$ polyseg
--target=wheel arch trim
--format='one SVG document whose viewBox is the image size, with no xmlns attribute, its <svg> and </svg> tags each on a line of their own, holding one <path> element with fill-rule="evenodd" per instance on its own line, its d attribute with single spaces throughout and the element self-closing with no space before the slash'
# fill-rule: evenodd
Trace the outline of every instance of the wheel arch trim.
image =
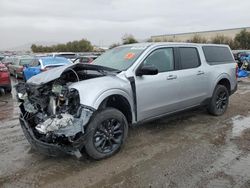
<svg viewBox="0 0 250 188">
<path fill-rule="evenodd" d="M 135 108 L 133 104 L 133 99 L 129 94 L 124 91 L 120 89 L 112 89 L 108 90 L 104 92 L 100 95 L 99 96 L 95 101 L 93 107 L 93 108 L 98 109 L 104 100 L 105 100 L 113 95 L 119 95 L 125 98 L 128 102 L 130 106 L 132 114 L 132 123 L 136 122 L 135 121 Z"/>
<path fill-rule="evenodd" d="M 221 80 L 226 79 L 228 80 L 230 84 L 230 88 L 232 88 L 230 90 L 233 88 L 232 81 L 229 74 L 225 73 L 223 73 L 219 75 L 216 79 L 214 83 L 215 83 L 213 86 L 212 94 L 211 92 L 210 95 L 212 96 L 214 91 L 216 87 L 219 83 Z"/>
</svg>

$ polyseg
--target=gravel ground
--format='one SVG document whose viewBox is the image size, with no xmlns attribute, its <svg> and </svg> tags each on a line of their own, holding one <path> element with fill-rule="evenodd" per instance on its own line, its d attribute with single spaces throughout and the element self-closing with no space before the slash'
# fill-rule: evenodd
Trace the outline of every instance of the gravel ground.
<svg viewBox="0 0 250 188">
<path fill-rule="evenodd" d="M 244 79 L 239 82 L 239 89 L 230 99 L 230 104 L 227 113 L 220 117 L 216 117 L 208 115 L 205 109 L 198 109 L 187 112 L 183 112 L 175 116 L 161 119 L 153 122 L 130 128 L 128 138 L 125 145 L 119 153 L 108 159 L 100 161 L 94 161 L 85 156 L 78 160 L 73 157 L 55 158 L 50 158 L 42 155 L 31 149 L 23 134 L 19 125 L 18 119 L 19 111 L 17 103 L 12 96 L 14 92 L 10 95 L 0 96 L 0 187 L 91 187 L 95 188 L 104 187 L 238 187 L 245 188 L 250 187 L 250 79 Z"/>
</svg>

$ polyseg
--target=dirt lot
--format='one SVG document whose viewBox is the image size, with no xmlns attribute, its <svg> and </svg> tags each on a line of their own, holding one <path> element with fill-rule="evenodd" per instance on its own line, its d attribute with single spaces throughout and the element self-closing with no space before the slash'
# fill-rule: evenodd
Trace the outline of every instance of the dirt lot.
<svg viewBox="0 0 250 188">
<path fill-rule="evenodd" d="M 245 188 L 250 187 L 250 79 L 239 82 L 239 90 L 231 98 L 229 108 L 226 114 L 220 117 L 215 117 L 208 115 L 204 109 L 199 109 L 182 113 L 170 118 L 166 118 L 150 123 L 130 128 L 127 142 L 121 151 L 113 157 L 102 161 L 94 161 L 85 156 L 79 161 L 73 157 L 59 158 L 50 158 L 42 155 L 31 149 L 29 144 L 24 137 L 18 122 L 18 115 L 19 111 L 17 102 L 14 101 L 11 95 L 0 96 L 0 187 L 116 187 L 240 187 Z"/>
</svg>

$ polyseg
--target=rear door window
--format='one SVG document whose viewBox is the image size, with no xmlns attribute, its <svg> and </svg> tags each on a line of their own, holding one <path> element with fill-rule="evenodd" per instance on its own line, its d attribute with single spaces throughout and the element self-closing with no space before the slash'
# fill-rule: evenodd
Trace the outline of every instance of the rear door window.
<svg viewBox="0 0 250 188">
<path fill-rule="evenodd" d="M 197 49 L 193 47 L 180 47 L 179 50 L 181 66 L 182 69 L 188 69 L 195 68 L 200 66 L 200 59 Z"/>
<path fill-rule="evenodd" d="M 234 59 L 228 47 L 218 46 L 203 46 L 202 48 L 207 62 L 212 65 L 227 63 L 233 63 L 234 61 Z"/>
</svg>

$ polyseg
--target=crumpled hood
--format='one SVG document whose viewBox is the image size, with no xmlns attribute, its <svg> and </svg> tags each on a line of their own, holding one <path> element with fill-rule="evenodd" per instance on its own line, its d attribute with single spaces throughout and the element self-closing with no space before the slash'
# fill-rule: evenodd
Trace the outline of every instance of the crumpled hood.
<svg viewBox="0 0 250 188">
<path fill-rule="evenodd" d="M 52 81 L 61 77 L 62 74 L 70 69 L 72 69 L 77 72 L 76 70 L 102 70 L 108 73 L 100 77 L 96 77 L 71 83 L 68 85 L 69 89 L 75 89 L 79 92 L 80 102 L 82 105 L 89 106 L 95 109 L 99 108 L 98 107 L 98 102 L 102 101 L 102 99 L 110 95 L 115 94 L 120 94 L 124 96 L 129 99 L 132 98 L 131 87 L 129 80 L 125 77 L 124 71 L 118 74 L 113 72 L 114 70 L 107 67 L 103 67 L 98 65 L 89 64 L 85 64 L 77 63 L 79 64 L 68 65 L 56 68 L 50 70 L 37 75 L 28 80 L 28 84 L 42 85 Z"/>
<path fill-rule="evenodd" d="M 74 63 L 76 64 L 72 64 L 58 67 L 52 69 L 45 72 L 43 72 L 30 78 L 27 82 L 28 83 L 36 84 L 37 85 L 47 83 L 54 80 L 58 78 L 66 71 L 70 69 L 77 69 L 78 67 L 82 69 L 91 70 L 99 70 L 114 71 L 115 69 L 110 68 L 97 65 L 92 64 Z"/>
<path fill-rule="evenodd" d="M 66 70 L 70 68 L 72 68 L 77 65 L 75 64 L 71 64 L 67 65 L 54 68 L 45 72 L 43 72 L 37 75 L 30 78 L 27 82 L 27 83 L 40 84 L 47 83 L 60 77 L 62 73 Z"/>
</svg>

